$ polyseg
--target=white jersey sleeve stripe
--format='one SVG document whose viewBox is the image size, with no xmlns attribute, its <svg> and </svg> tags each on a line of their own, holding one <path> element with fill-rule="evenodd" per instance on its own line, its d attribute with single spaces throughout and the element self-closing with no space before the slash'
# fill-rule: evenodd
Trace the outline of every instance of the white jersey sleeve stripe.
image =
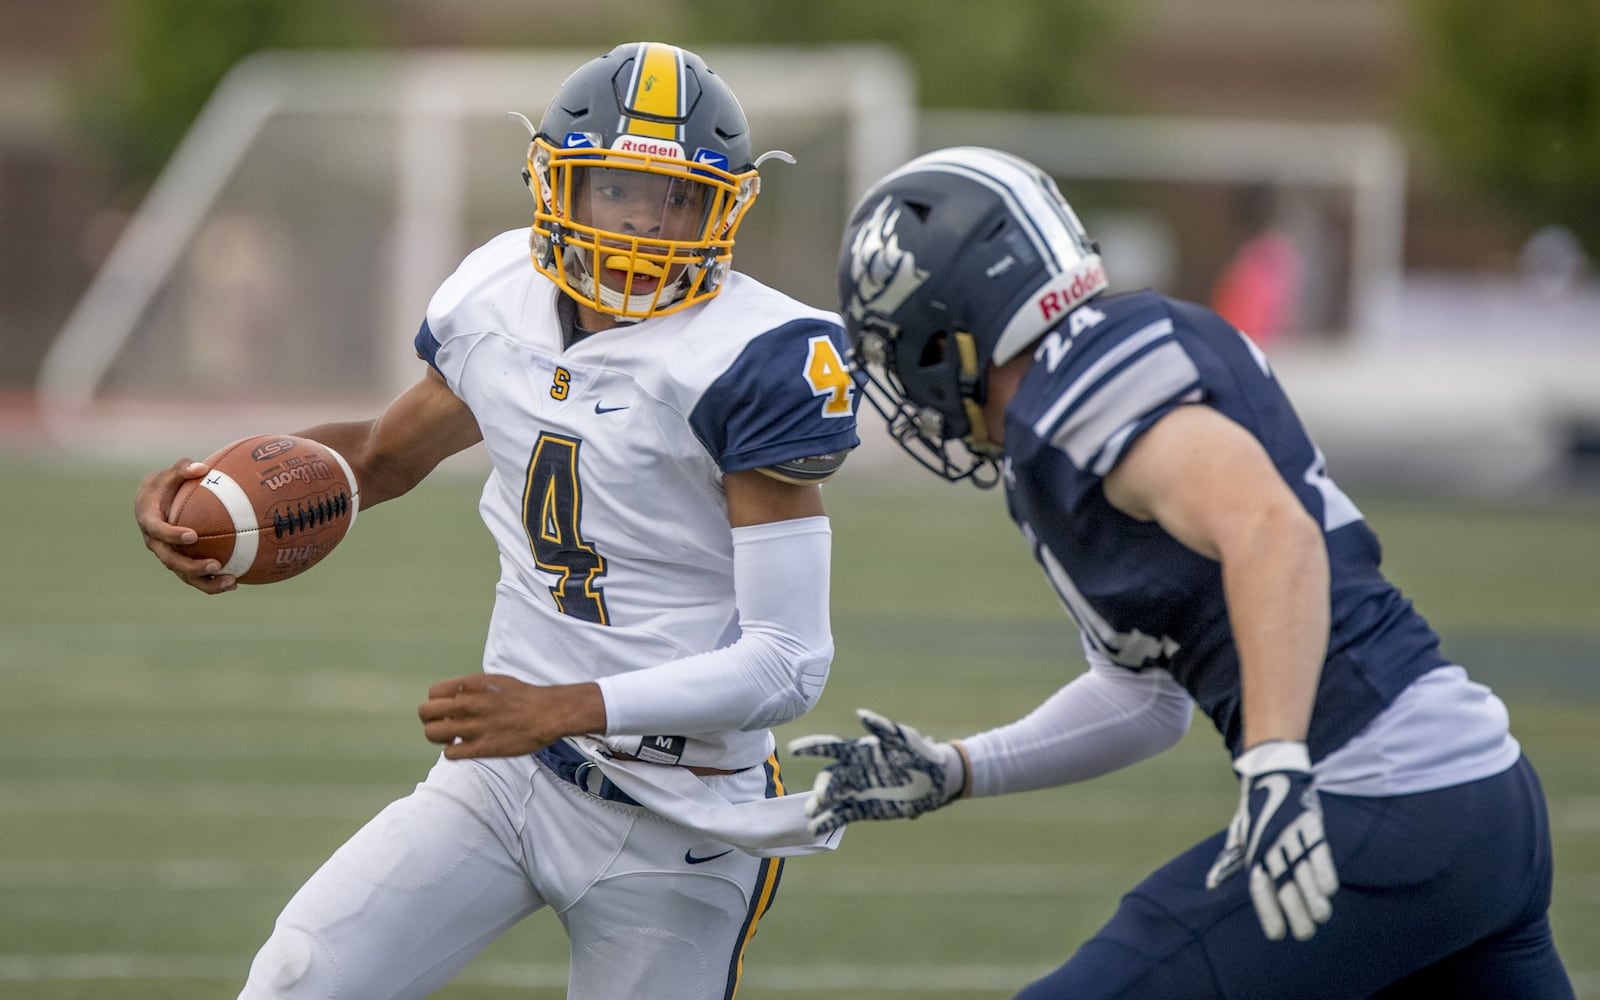
<svg viewBox="0 0 1600 1000">
<path fill-rule="evenodd" d="M 1200 373 L 1187 353 L 1173 340 L 1149 351 L 1097 387 L 1060 425 L 1050 439 L 1052 445 L 1066 452 L 1077 466 L 1085 468 L 1117 433 L 1197 383 Z"/>
<path fill-rule="evenodd" d="M 1161 338 L 1172 335 L 1173 327 L 1170 319 L 1163 319 L 1147 326 L 1099 358 L 1079 376 L 1034 425 L 1033 432 L 1040 439 L 1050 438 L 1050 430 L 1079 399 L 1108 372 Z"/>
<path fill-rule="evenodd" d="M 1062 451 L 1082 470 L 1099 455 L 1096 470 L 1114 463 L 1139 419 L 1193 390 L 1200 380 L 1200 369 L 1176 341 L 1165 342 L 1137 356 L 1112 376 L 1091 382 L 1090 393 L 1080 389 L 1090 376 L 1078 380 L 1066 394 L 1077 399 L 1078 405 L 1065 411 L 1050 437 L 1050 444 Z"/>
<path fill-rule="evenodd" d="M 1133 421 L 1126 424 L 1110 437 L 1094 462 L 1092 470 L 1095 475 L 1102 477 L 1106 476 L 1122 455 L 1130 438 L 1139 425 L 1137 416 Z M 1202 398 L 1203 391 L 1197 386 L 1179 398 L 1180 402 L 1186 403 L 1197 402 Z"/>
</svg>

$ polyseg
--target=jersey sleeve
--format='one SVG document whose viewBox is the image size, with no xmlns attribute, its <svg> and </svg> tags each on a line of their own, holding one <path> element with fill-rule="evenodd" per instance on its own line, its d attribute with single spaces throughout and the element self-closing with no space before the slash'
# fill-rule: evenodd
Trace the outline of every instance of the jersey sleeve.
<svg viewBox="0 0 1600 1000">
<path fill-rule="evenodd" d="M 1040 448 L 1052 449 L 1056 460 L 1047 464 L 1056 470 L 1055 490 L 1072 508 L 1113 469 L 1137 437 L 1177 406 L 1207 399 L 1206 359 L 1196 356 L 1197 343 L 1181 338 L 1171 316 L 1147 316 L 1146 321 L 1124 334 L 1113 328 L 1102 333 L 1088 330 L 1072 348 L 1051 382 L 1052 399 L 1031 425 Z"/>
<path fill-rule="evenodd" d="M 413 342 L 416 354 L 455 386 L 452 371 L 451 355 L 460 357 L 462 343 L 450 344 L 490 329 L 508 329 L 512 320 L 506 302 L 517 300 L 530 269 L 525 252 L 527 230 L 512 230 L 495 237 L 469 254 L 433 293 Z"/>
<path fill-rule="evenodd" d="M 796 319 L 755 337 L 702 395 L 690 414 L 691 427 L 725 473 L 780 465 L 802 459 L 847 451 L 859 445 L 856 427 L 857 391 L 846 364 L 844 332 L 838 325 L 814 318 Z"/>
</svg>

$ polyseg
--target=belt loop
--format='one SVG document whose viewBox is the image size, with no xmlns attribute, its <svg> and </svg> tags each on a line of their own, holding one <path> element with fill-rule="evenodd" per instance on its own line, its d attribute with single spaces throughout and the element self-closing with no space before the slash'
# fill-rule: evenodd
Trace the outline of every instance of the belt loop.
<svg viewBox="0 0 1600 1000">
<path fill-rule="evenodd" d="M 573 773 L 573 783 L 586 792 L 597 797 L 603 797 L 605 778 L 594 761 L 585 760 L 578 764 Z M 591 784 L 591 775 L 598 779 Z"/>
</svg>

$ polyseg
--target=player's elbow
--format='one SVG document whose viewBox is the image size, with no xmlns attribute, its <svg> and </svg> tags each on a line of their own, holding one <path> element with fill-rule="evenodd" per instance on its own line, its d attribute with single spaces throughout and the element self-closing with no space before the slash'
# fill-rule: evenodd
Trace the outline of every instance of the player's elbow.
<svg viewBox="0 0 1600 1000">
<path fill-rule="evenodd" d="M 748 731 L 769 728 L 798 719 L 815 707 L 820 699 L 830 672 L 834 649 L 831 639 L 802 641 L 796 637 L 765 633 L 751 634 L 746 632 L 745 640 L 761 646 L 766 669 L 762 670 L 765 695 L 741 728 Z"/>
</svg>

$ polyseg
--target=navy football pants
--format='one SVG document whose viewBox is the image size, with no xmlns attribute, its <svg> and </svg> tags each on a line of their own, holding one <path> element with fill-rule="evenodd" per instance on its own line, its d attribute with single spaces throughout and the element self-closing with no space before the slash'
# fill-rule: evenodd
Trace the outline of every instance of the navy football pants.
<svg viewBox="0 0 1600 1000">
<path fill-rule="evenodd" d="M 1500 775 L 1446 789 L 1390 799 L 1321 795 L 1326 827 L 1341 880 L 1331 918 L 1310 941 L 1267 941 L 1254 914 L 1243 873 L 1213 892 L 1204 888 L 1205 875 L 1224 841 L 1221 833 L 1180 855 L 1127 894 L 1109 923 L 1062 967 L 1019 993 L 1018 1000 L 1101 998 L 1326 1000 L 1424 998 L 1519 1000 L 1570 1000 L 1574 992 L 1555 949 L 1547 918 L 1553 870 L 1547 813 L 1540 783 L 1525 757 Z"/>
</svg>

